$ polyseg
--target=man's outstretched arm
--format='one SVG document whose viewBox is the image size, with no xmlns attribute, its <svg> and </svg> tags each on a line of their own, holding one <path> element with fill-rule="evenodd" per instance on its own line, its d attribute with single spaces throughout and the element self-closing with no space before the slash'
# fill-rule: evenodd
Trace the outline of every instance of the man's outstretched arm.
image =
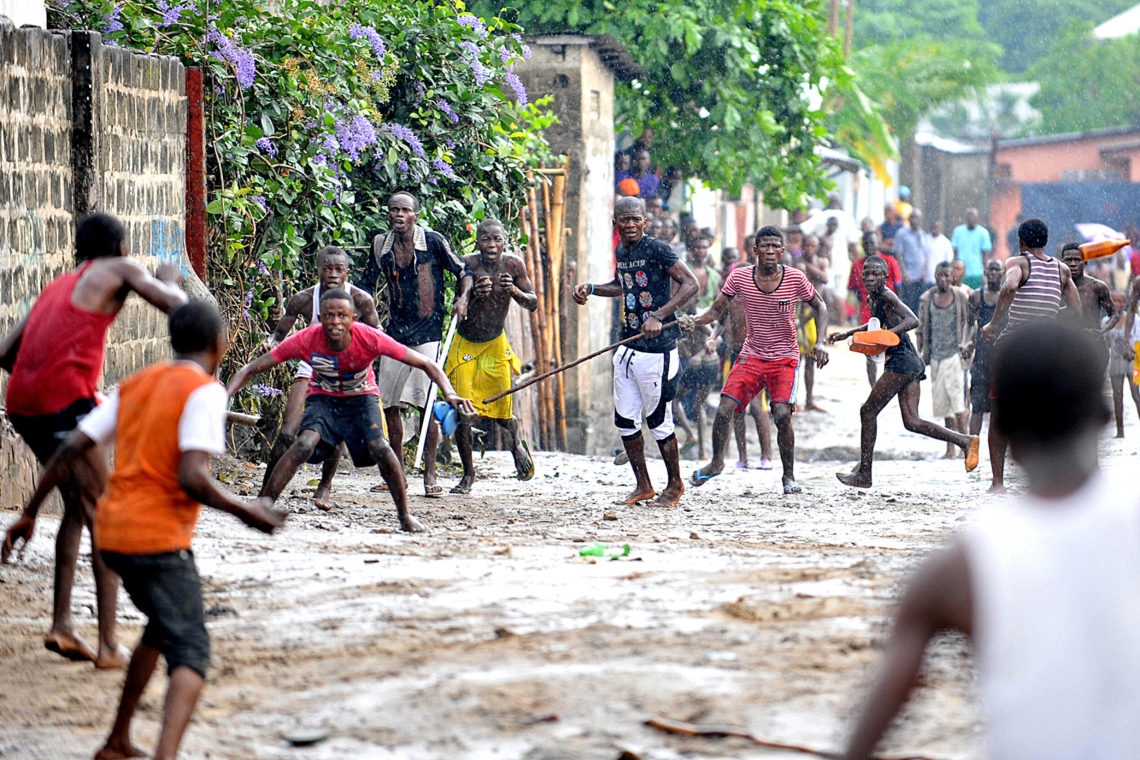
<svg viewBox="0 0 1140 760">
<path fill-rule="evenodd" d="M 235 516 L 248 526 L 262 532 L 270 534 L 284 523 L 283 519 L 268 508 L 273 502 L 267 497 L 260 497 L 248 503 L 244 503 L 221 489 L 209 469 L 210 454 L 204 451 L 189 450 L 182 453 L 179 466 L 179 484 L 184 491 L 199 503 L 219 510 Z"/>
<path fill-rule="evenodd" d="M 871 758 L 875 747 L 910 694 L 920 670 L 924 653 L 929 642 L 939 631 L 954 630 L 970 635 L 972 627 L 972 604 L 968 562 L 964 547 L 959 542 L 925 559 L 904 593 L 878 676 L 866 698 L 848 744 L 845 760 L 864 760 Z"/>
<path fill-rule="evenodd" d="M 120 273 L 126 286 L 152 305 L 167 314 L 188 302 L 189 298 L 178 285 L 181 280 L 181 274 L 174 266 L 167 264 L 160 265 L 155 276 L 151 276 L 144 267 L 132 259 L 123 258 L 118 260 Z"/>
</svg>

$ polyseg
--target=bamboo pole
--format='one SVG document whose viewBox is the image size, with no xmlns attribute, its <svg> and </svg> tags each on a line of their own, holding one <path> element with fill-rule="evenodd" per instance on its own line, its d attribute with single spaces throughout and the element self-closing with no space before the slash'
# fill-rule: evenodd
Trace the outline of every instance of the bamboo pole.
<svg viewBox="0 0 1140 760">
<path fill-rule="evenodd" d="M 538 211 L 538 197 L 532 173 L 528 190 L 529 204 L 531 211 L 529 216 L 531 247 L 535 269 L 535 282 L 538 299 L 538 309 L 540 332 L 535 343 L 540 346 L 538 368 L 544 372 L 550 369 L 549 345 L 546 315 L 546 293 L 544 272 L 541 256 L 541 241 Z M 553 395 L 549 388 L 545 388 L 545 393 L 540 393 L 540 403 L 543 409 L 543 427 L 541 445 L 544 450 L 553 450 Z"/>
<path fill-rule="evenodd" d="M 538 309 L 529 313 L 532 332 L 532 341 L 534 346 L 536 371 L 540 371 L 543 366 L 540 317 Z M 532 280 L 536 280 L 540 274 L 535 268 L 532 245 L 533 238 L 526 243 L 524 250 L 524 260 L 528 271 Z M 542 442 L 545 426 L 545 408 L 540 399 L 537 406 L 538 410 L 537 429 L 539 446 L 542 447 Z M 521 211 L 520 218 L 522 229 L 527 230 L 529 235 L 529 216 L 531 209 L 528 203 Z M 541 306 L 541 298 L 538 302 Z"/>
<path fill-rule="evenodd" d="M 553 178 L 553 206 L 552 210 L 553 226 L 548 236 L 553 242 L 552 249 L 556 251 L 556 261 L 552 271 L 552 278 L 555 283 L 555 322 L 557 329 L 556 344 L 560 367 L 564 362 L 566 353 L 562 335 L 562 315 L 563 279 L 565 268 L 565 236 L 564 232 L 566 172 L 569 158 L 562 165 L 563 172 Z M 559 374 L 555 382 L 557 431 L 561 449 L 566 450 L 567 433 L 564 376 Z"/>
<path fill-rule="evenodd" d="M 543 201 L 545 245 L 546 254 L 544 258 L 547 294 L 546 305 L 549 346 L 553 367 L 562 365 L 558 300 L 559 296 L 559 260 L 556 230 L 552 202 L 552 181 L 546 178 L 552 177 L 556 180 L 558 175 L 545 175 L 543 185 Z M 561 432 L 564 425 L 563 414 L 564 410 L 557 382 L 551 390 L 552 420 L 554 447 L 561 451 L 565 449 L 565 436 Z"/>
<path fill-rule="evenodd" d="M 855 5 L 855 0 L 846 0 L 846 15 L 844 45 L 844 59 L 849 59 L 852 44 L 853 30 L 853 24 Z"/>
</svg>

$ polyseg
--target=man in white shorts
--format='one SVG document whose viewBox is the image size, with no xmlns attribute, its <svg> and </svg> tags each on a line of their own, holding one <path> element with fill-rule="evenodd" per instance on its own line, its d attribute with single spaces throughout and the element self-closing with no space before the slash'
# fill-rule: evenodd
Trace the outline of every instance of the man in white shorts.
<svg viewBox="0 0 1140 760">
<path fill-rule="evenodd" d="M 266 343 L 266 349 L 272 349 L 285 339 L 300 319 L 303 327 L 319 323 L 320 293 L 340 288 L 346 289 L 352 297 L 358 321 L 376 328 L 380 326 L 373 299 L 368 293 L 347 283 L 350 259 L 342 249 L 330 246 L 319 251 L 316 258 L 318 281 L 316 285 L 298 292 L 287 303 L 285 311 Z M 292 445 L 298 433 L 313 368 L 301 360 L 289 391 L 282 415 L 281 426 L 271 451 L 262 485 L 268 483 L 277 461 Z M 320 509 L 331 510 L 331 485 L 341 457 L 339 446 L 323 463 L 322 477 L 314 495 L 314 502 Z"/>
<path fill-rule="evenodd" d="M 473 277 L 442 235 L 417 224 L 418 202 L 410 193 L 398 192 L 390 197 L 388 204 L 389 232 L 374 237 L 370 257 L 357 286 L 379 298 L 377 282 L 382 276 L 386 285 L 388 320 L 385 331 L 395 340 L 436 363 L 446 314 L 444 272 L 451 272 L 456 278 L 453 318 L 462 320 L 466 313 Z M 427 394 L 430 381 L 425 373 L 406 364 L 386 357 L 380 359 L 378 382 L 389 439 L 397 453 L 402 450 L 404 430 L 401 408 L 411 406 L 422 409 L 429 400 Z M 424 449 L 424 477 L 425 495 L 438 498 L 444 492 L 436 481 L 436 456 L 439 439 L 439 424 L 431 420 Z"/>
<path fill-rule="evenodd" d="M 694 274 L 666 243 L 646 235 L 647 214 L 644 200 L 626 196 L 615 203 L 614 219 L 621 241 L 616 252 L 616 277 L 605 284 L 582 283 L 575 288 L 573 296 L 578 305 L 585 305 L 590 295 L 621 299 L 622 338 L 643 337 L 617 349 L 613 357 L 615 421 L 637 481 L 634 491 L 621 504 L 630 505 L 653 498 L 656 494 L 647 471 L 641 427 L 643 417 L 657 443 L 668 472 L 668 483 L 654 504 L 659 508 L 675 507 L 685 489 L 681 475 L 671 404 L 676 391 L 679 366 L 677 339 L 681 330 L 675 325 L 663 328 L 677 310 L 698 292 L 699 284 Z"/>
<path fill-rule="evenodd" d="M 943 261 L 938 264 L 935 271 L 936 285 L 925 292 L 919 299 L 919 326 L 916 332 L 918 353 L 931 369 L 932 398 L 934 416 L 943 418 L 948 429 L 962 433 L 967 432 L 969 421 L 965 400 L 963 367 L 965 356 L 969 354 L 965 347 L 971 311 L 968 298 L 961 290 L 953 286 L 951 263 Z M 956 459 L 959 451 L 957 446 L 948 442 L 943 459 Z"/>
</svg>

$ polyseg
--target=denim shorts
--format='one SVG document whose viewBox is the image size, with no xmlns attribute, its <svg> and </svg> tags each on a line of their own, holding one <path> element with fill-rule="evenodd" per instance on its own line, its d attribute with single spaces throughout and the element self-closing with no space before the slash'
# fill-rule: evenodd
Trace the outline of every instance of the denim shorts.
<svg viewBox="0 0 1140 760">
<path fill-rule="evenodd" d="M 210 662 L 210 641 L 206 628 L 200 578 L 191 551 L 130 555 L 103 551 L 102 556 L 104 563 L 121 577 L 123 586 L 133 603 L 148 619 L 142 638 L 142 643 L 161 652 L 166 660 L 168 675 L 181 666 L 189 667 L 204 678 Z"/>
</svg>

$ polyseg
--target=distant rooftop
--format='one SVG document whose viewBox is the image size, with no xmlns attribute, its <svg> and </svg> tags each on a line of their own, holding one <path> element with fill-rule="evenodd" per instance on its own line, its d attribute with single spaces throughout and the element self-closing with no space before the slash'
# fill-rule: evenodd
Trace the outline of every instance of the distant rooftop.
<svg viewBox="0 0 1140 760">
<path fill-rule="evenodd" d="M 1004 149 L 1036 146 L 1054 143 L 1073 142 L 1084 140 L 1105 138 L 1135 134 L 1140 135 L 1140 127 L 1132 126 L 1121 126 L 1076 133 L 1067 133 L 1015 139 L 1007 139 L 999 140 L 998 147 Z"/>
<path fill-rule="evenodd" d="M 636 63 L 624 45 L 611 35 L 585 35 L 573 32 L 526 35 L 527 40 L 532 43 L 550 46 L 561 45 L 588 45 L 597 52 L 602 61 L 618 80 L 627 81 L 646 78 L 647 74 L 646 70 Z"/>
<path fill-rule="evenodd" d="M 1128 36 L 1140 32 L 1140 5 L 1136 5 L 1099 25 L 1093 30 L 1092 35 L 1095 39 L 1110 39 Z"/>
</svg>

